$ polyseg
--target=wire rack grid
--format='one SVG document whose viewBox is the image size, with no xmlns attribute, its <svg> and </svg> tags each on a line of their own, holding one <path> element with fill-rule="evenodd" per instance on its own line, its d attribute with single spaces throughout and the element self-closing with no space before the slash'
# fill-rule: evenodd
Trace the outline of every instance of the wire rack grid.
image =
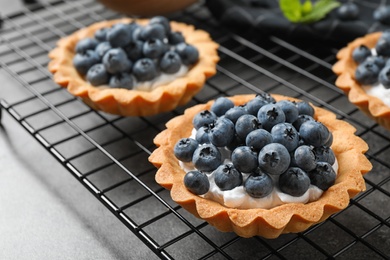
<svg viewBox="0 0 390 260">
<path fill-rule="evenodd" d="M 338 48 L 319 43 L 293 43 L 274 37 L 261 37 L 254 32 L 237 34 L 220 27 L 201 3 L 174 15 L 170 19 L 192 24 L 209 32 L 214 40 L 220 44 L 219 53 L 221 59 L 217 67 L 218 73 L 209 80 L 203 89 L 190 103 L 171 112 L 149 117 L 119 117 L 92 110 L 82 102 L 54 83 L 47 69 L 48 58 L 47 54 L 55 45 L 58 39 L 97 21 L 116 18 L 120 16 L 91 0 L 43 2 L 12 16 L 4 16 L 0 39 L 0 78 L 11 78 L 13 95 L 1 101 L 1 107 L 16 120 L 87 189 L 131 231 L 162 259 L 327 259 L 331 258 L 386 259 L 390 258 L 390 173 L 390 165 L 387 159 L 390 149 L 390 134 L 364 115 L 350 103 L 340 90 L 334 86 L 335 76 L 331 70 Z M 287 234 L 272 240 L 256 237 L 245 239 L 230 233 L 220 233 L 205 222 L 194 217 L 172 201 L 167 191 L 156 184 L 154 178 L 156 170 L 147 159 L 155 147 L 152 140 L 156 134 L 163 130 L 167 121 L 183 112 L 185 108 L 217 97 L 246 93 L 258 93 L 262 91 L 286 95 L 305 100 L 334 112 L 340 118 L 349 122 L 357 128 L 356 134 L 366 140 L 370 147 L 367 156 L 375 168 L 365 176 L 367 190 L 352 200 L 349 207 L 303 233 Z"/>
</svg>

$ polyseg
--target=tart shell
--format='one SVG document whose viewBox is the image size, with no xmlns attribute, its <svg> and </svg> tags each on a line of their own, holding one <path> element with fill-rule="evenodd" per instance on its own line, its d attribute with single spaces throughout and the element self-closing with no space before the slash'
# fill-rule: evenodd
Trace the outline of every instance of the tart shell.
<svg viewBox="0 0 390 260">
<path fill-rule="evenodd" d="M 375 46 L 382 33 L 378 32 L 365 35 L 364 37 L 358 38 L 340 50 L 337 54 L 338 61 L 333 65 L 333 72 L 338 75 L 335 85 L 343 90 L 348 97 L 349 101 L 354 104 L 367 115 L 373 119 L 379 124 L 390 130 L 390 107 L 384 104 L 384 102 L 378 98 L 367 94 L 360 83 L 356 81 L 354 76 L 357 64 L 352 57 L 352 53 L 355 48 L 361 45 L 365 45 L 371 49 Z"/>
<path fill-rule="evenodd" d="M 209 34 L 202 30 L 197 30 L 191 25 L 170 21 L 172 31 L 178 31 L 182 33 L 187 43 L 195 46 L 199 52 L 199 61 L 191 67 L 186 75 L 178 78 L 167 84 L 157 87 L 151 91 L 146 91 L 111 88 L 108 85 L 96 87 L 88 83 L 83 76 L 78 73 L 73 65 L 74 50 L 78 41 L 85 38 L 93 37 L 95 32 L 99 29 L 112 26 L 117 23 L 127 23 L 134 21 L 142 25 L 146 25 L 149 19 L 136 19 L 124 18 L 120 19 L 100 22 L 79 30 L 68 36 L 61 39 L 57 42 L 57 47 L 48 54 L 51 60 L 48 65 L 48 69 L 53 75 L 54 81 L 61 86 L 67 88 L 69 92 L 75 96 L 79 97 L 87 104 L 94 109 L 104 111 L 108 113 L 126 116 L 146 116 L 168 111 L 172 110 L 178 106 L 186 104 L 195 95 L 201 90 L 207 78 L 213 76 L 216 72 L 216 64 L 219 60 L 217 52 L 218 44 L 212 41 Z"/>
<path fill-rule="evenodd" d="M 179 139 L 190 136 L 193 127 L 192 120 L 196 113 L 211 107 L 213 100 L 205 104 L 197 105 L 186 110 L 184 114 L 172 119 L 166 124 L 167 128 L 155 137 L 154 142 L 158 147 L 151 155 L 148 160 L 158 168 L 155 178 L 160 185 L 169 190 L 173 200 L 197 217 L 203 219 L 221 231 L 226 232 L 233 232 L 243 237 L 262 236 L 266 238 L 275 238 L 284 233 L 304 231 L 311 226 L 324 220 L 334 213 L 347 207 L 350 199 L 366 188 L 363 175 L 371 170 L 372 166 L 364 154 L 368 149 L 367 144 L 360 138 L 354 135 L 356 129 L 348 123 L 336 119 L 335 114 L 315 106 L 315 119 L 326 125 L 333 134 L 334 140 L 332 147 L 339 164 L 339 170 L 335 184 L 331 187 L 316 201 L 308 203 L 289 203 L 269 209 L 239 209 L 226 207 L 218 203 L 193 194 L 186 189 L 183 182 L 185 174 L 173 152 L 174 146 Z M 229 98 L 237 105 L 241 105 L 254 98 L 254 95 L 239 95 Z M 290 100 L 294 99 L 278 95 L 272 95 L 277 100 L 286 99 Z"/>
</svg>

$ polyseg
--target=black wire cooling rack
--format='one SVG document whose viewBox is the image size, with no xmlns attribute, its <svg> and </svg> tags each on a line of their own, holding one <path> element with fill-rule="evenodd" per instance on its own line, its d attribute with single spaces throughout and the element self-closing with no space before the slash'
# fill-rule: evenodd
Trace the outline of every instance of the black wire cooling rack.
<svg viewBox="0 0 390 260">
<path fill-rule="evenodd" d="M 369 119 L 351 104 L 340 90 L 334 86 L 335 76 L 331 70 L 338 47 L 330 47 L 322 43 L 291 43 L 275 37 L 264 37 L 255 33 L 235 34 L 219 26 L 206 9 L 200 4 L 170 17 L 174 20 L 190 23 L 209 32 L 214 40 L 220 44 L 219 52 L 221 59 L 217 67 L 218 73 L 209 80 L 202 91 L 187 105 L 171 112 L 149 117 L 119 117 L 95 111 L 54 83 L 47 69 L 48 58 L 47 54 L 55 45 L 58 39 L 92 23 L 106 19 L 118 18 L 118 14 L 108 10 L 91 0 L 42 2 L 11 16 L 3 16 L 3 25 L 0 35 L 0 72 L 12 78 L 13 89 L 12 98 L 1 100 L 1 107 L 16 120 L 87 189 L 131 231 L 161 259 L 322 259 L 327 258 L 352 259 L 390 259 L 390 166 L 388 158 L 390 153 L 390 136 L 388 132 Z M 241 238 L 232 233 L 222 233 L 188 213 L 170 199 L 169 192 L 157 185 L 154 180 L 156 169 L 146 160 L 155 148 L 152 141 L 155 135 L 164 129 L 164 124 L 170 119 L 183 112 L 184 108 L 224 95 L 259 92 L 261 90 L 271 93 L 282 94 L 306 100 L 336 113 L 338 117 L 349 122 L 357 128 L 357 133 L 371 146 L 367 156 L 375 168 L 365 176 L 367 190 L 352 200 L 349 207 L 303 233 L 283 235 L 276 239 L 270 240 L 259 237 L 247 239 Z"/>
</svg>

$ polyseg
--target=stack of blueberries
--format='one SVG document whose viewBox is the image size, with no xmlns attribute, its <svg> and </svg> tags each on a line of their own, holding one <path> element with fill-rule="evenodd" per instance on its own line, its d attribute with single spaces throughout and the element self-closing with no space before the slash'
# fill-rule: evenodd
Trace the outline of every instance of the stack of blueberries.
<svg viewBox="0 0 390 260">
<path fill-rule="evenodd" d="M 335 162 L 335 155 L 330 147 L 333 141 L 333 136 L 326 126 L 314 119 L 314 108 L 308 103 L 304 101 L 295 102 L 286 100 L 277 101 L 271 96 L 265 93 L 257 96 L 242 106 L 235 106 L 230 99 L 223 97 L 217 98 L 210 109 L 199 112 L 193 119 L 193 127 L 197 130 L 194 138 L 181 138 L 174 147 L 174 154 L 180 161 L 192 163 L 197 170 L 190 171 L 185 175 L 184 182 L 188 190 L 198 195 L 206 194 L 210 187 L 208 175 L 213 174 L 215 183 L 222 191 L 234 189 L 242 184 L 246 192 L 252 197 L 261 198 L 270 194 L 276 185 L 283 192 L 292 196 L 302 196 L 309 188 L 311 184 L 323 190 L 327 190 L 335 182 L 336 174 L 332 166 Z M 225 161 L 223 154 L 230 150 L 230 161 Z"/>
<path fill-rule="evenodd" d="M 141 82 L 150 81 L 156 78 L 160 73 L 173 74 L 179 71 L 182 65 L 187 66 L 191 65 L 197 62 L 199 55 L 198 51 L 194 46 L 187 44 L 182 34 L 178 32 L 171 31 L 171 27 L 168 19 L 161 16 L 157 16 L 150 19 L 148 25 L 142 26 L 135 22 L 127 23 L 118 23 L 109 28 L 103 28 L 96 31 L 93 38 L 86 38 L 79 41 L 76 45 L 75 49 L 76 53 L 73 59 L 73 63 L 79 74 L 86 77 L 87 81 L 95 86 L 104 85 L 108 85 L 114 88 L 123 88 L 132 89 L 137 82 Z"/>
<path fill-rule="evenodd" d="M 352 57 L 358 65 L 355 72 L 355 78 L 360 84 L 365 85 L 375 85 L 379 83 L 383 85 L 386 89 L 390 88 L 390 59 L 389 61 L 390 53 L 390 31 L 384 31 L 379 39 L 376 44 L 373 51 L 366 46 L 365 45 L 361 45 L 354 49 L 352 53 Z"/>
</svg>

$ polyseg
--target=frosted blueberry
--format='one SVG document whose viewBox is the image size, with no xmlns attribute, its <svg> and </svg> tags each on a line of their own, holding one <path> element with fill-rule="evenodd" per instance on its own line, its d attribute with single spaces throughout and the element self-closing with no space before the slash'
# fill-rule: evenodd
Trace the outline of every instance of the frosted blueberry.
<svg viewBox="0 0 390 260">
<path fill-rule="evenodd" d="M 271 103 L 263 106 L 259 109 L 257 116 L 264 129 L 270 131 L 273 126 L 279 123 L 285 122 L 286 117 L 282 109 L 278 106 L 275 104 Z"/>
<path fill-rule="evenodd" d="M 184 184 L 187 189 L 191 192 L 197 195 L 202 195 L 208 192 L 210 185 L 208 178 L 206 174 L 196 170 L 194 171 L 189 171 L 184 177 Z"/>
<path fill-rule="evenodd" d="M 243 140 L 245 140 L 248 134 L 253 131 L 261 128 L 261 125 L 258 120 L 256 116 L 248 114 L 246 114 L 241 116 L 237 119 L 237 120 L 235 124 L 235 130 L 237 135 Z"/>
<path fill-rule="evenodd" d="M 231 157 L 232 162 L 235 168 L 239 170 L 240 172 L 247 173 L 253 172 L 258 166 L 258 157 L 257 153 L 247 146 L 240 146 L 233 150 Z"/>
<path fill-rule="evenodd" d="M 94 50 L 98 44 L 99 43 L 96 39 L 92 38 L 86 38 L 81 40 L 76 44 L 75 51 L 78 53 L 82 53 L 88 50 Z"/>
<path fill-rule="evenodd" d="M 191 162 L 192 160 L 193 154 L 199 144 L 198 143 L 195 139 L 189 138 L 183 138 L 178 141 L 174 147 L 174 154 L 178 160 L 185 162 Z"/>
<path fill-rule="evenodd" d="M 310 179 L 306 172 L 301 169 L 297 167 L 290 167 L 288 170 L 279 176 L 279 187 L 281 191 L 292 196 L 296 197 L 301 196 L 309 189 L 310 185 Z"/>
<path fill-rule="evenodd" d="M 293 151 L 294 150 L 298 147 L 299 140 L 299 136 L 298 132 L 292 124 L 288 123 L 279 123 L 272 127 L 271 132 L 273 142 L 278 143 L 279 143 L 285 146 L 289 152 Z"/>
<path fill-rule="evenodd" d="M 258 158 L 259 166 L 264 172 L 271 174 L 279 175 L 288 169 L 291 160 L 290 155 L 286 147 L 281 144 L 277 143 L 272 143 L 265 146 L 260 150 Z"/>
<path fill-rule="evenodd" d="M 220 117 L 216 120 L 215 120 L 214 124 L 210 125 L 211 130 L 210 130 L 209 134 L 209 138 L 211 143 L 218 147 L 222 147 L 226 146 L 231 143 L 235 135 L 234 126 L 233 122 L 228 119 L 225 117 Z"/>
<path fill-rule="evenodd" d="M 106 70 L 104 65 L 100 63 L 94 65 L 88 70 L 87 75 L 87 81 L 94 86 L 96 86 L 103 85 L 108 83 L 109 75 Z"/>
<path fill-rule="evenodd" d="M 113 88 L 121 88 L 132 89 L 134 85 L 134 80 L 132 76 L 129 72 L 122 72 L 112 75 L 109 81 L 109 86 Z"/>
<path fill-rule="evenodd" d="M 203 126 L 208 125 L 212 123 L 218 118 L 216 114 L 213 112 L 209 110 L 205 110 L 198 112 L 194 117 L 192 121 L 192 122 L 195 129 L 198 129 Z"/>
<path fill-rule="evenodd" d="M 234 107 L 234 103 L 229 99 L 225 97 L 218 97 L 212 105 L 210 109 L 212 111 L 218 116 L 221 116 L 225 114 L 229 109 Z"/>
<path fill-rule="evenodd" d="M 194 165 L 197 169 L 201 171 L 210 172 L 214 170 L 220 165 L 222 161 L 221 154 L 217 147 L 211 144 L 205 144 L 198 147 L 197 148 L 194 152 L 192 159 L 192 161 Z"/>
<path fill-rule="evenodd" d="M 325 162 L 318 162 L 315 169 L 309 172 L 310 179 L 312 184 L 325 191 L 326 190 L 334 184 L 336 179 L 336 174 L 334 170 L 330 164 Z"/>
<path fill-rule="evenodd" d="M 270 176 L 267 174 L 259 170 L 257 170 L 257 171 L 253 173 L 245 180 L 244 184 L 244 188 L 247 193 L 252 197 L 257 198 L 261 198 L 265 197 L 271 193 L 273 189 L 273 182 Z"/>
<path fill-rule="evenodd" d="M 241 185 L 243 180 L 241 173 L 231 164 L 222 164 L 213 172 L 214 176 L 215 184 L 223 191 L 230 190 Z"/>
<path fill-rule="evenodd" d="M 98 54 L 94 51 L 92 50 L 88 50 L 82 53 L 76 53 L 76 54 L 73 59 L 73 64 L 78 72 L 82 75 L 85 75 L 92 66 L 100 62 L 100 58 Z"/>
<path fill-rule="evenodd" d="M 258 129 L 253 131 L 248 134 L 245 140 L 245 144 L 250 147 L 256 150 L 256 151 L 260 151 L 265 145 L 272 143 L 272 135 L 267 131 L 263 129 Z"/>
</svg>

